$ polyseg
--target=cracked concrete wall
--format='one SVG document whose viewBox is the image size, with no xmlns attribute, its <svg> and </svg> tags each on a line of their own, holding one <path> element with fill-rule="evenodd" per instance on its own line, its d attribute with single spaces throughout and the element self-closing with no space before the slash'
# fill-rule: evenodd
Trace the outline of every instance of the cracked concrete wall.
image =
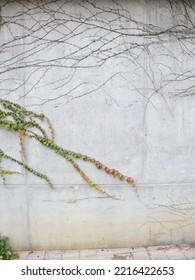
<svg viewBox="0 0 195 280">
<path fill-rule="evenodd" d="M 135 179 L 137 186 L 138 197 L 130 186 L 110 177 L 87 163 L 79 163 L 85 171 L 96 182 L 103 186 L 108 192 L 121 198 L 121 200 L 110 199 L 88 186 L 69 164 L 52 152 L 32 141 L 25 141 L 27 163 L 37 170 L 47 174 L 55 185 L 55 189 L 51 190 L 39 179 L 12 163 L 2 160 L 2 165 L 11 167 L 23 174 L 6 177 L 6 187 L 1 182 L 0 191 L 0 233 L 10 237 L 14 249 L 67 249 L 120 247 L 165 244 L 195 243 L 195 174 L 194 170 L 195 150 L 195 118 L 194 95 L 179 93 L 193 86 L 194 50 L 193 39 L 183 41 L 182 36 L 177 40 L 176 35 L 169 32 L 160 35 L 162 30 L 167 30 L 183 21 L 183 13 L 175 6 L 172 11 L 168 1 L 57 1 L 53 3 L 38 4 L 34 1 L 22 3 L 2 1 L 1 13 L 3 21 L 0 31 L 0 76 L 1 98 L 5 98 L 47 115 L 54 126 L 56 134 L 56 143 L 66 148 L 87 154 Z M 11 156 L 20 157 L 17 137 L 14 133 L 0 129 L 0 147 Z M 139 35 L 138 32 L 149 32 L 151 36 Z"/>
</svg>

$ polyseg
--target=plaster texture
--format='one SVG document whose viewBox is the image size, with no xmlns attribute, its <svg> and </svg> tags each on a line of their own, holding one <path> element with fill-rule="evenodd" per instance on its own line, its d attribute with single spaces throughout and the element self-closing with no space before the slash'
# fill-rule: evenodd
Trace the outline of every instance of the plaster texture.
<svg viewBox="0 0 195 280">
<path fill-rule="evenodd" d="M 66 148 L 89 155 L 135 179 L 138 196 L 129 185 L 109 176 L 88 163 L 77 161 L 86 173 L 110 193 L 121 198 L 116 200 L 107 197 L 86 185 L 83 180 L 67 162 L 35 141 L 25 140 L 26 154 L 26 162 L 35 169 L 49 176 L 55 187 L 52 191 L 43 181 L 28 173 L 20 167 L 2 159 L 2 166 L 12 168 L 24 175 L 6 176 L 6 186 L 0 185 L 0 233 L 10 237 L 11 244 L 15 250 L 59 250 L 107 248 L 169 244 L 195 243 L 195 174 L 194 170 L 195 154 L 195 99 L 193 95 L 185 96 L 178 96 L 178 90 L 187 87 L 191 87 L 192 79 L 171 81 L 175 77 L 193 70 L 195 63 L 186 50 L 194 52 L 194 45 L 185 39 L 185 47 L 168 32 L 159 38 L 130 35 L 142 28 L 141 22 L 150 26 L 155 26 L 155 30 L 166 29 L 183 19 L 176 8 L 172 18 L 168 1 L 58 1 L 38 6 L 35 1 L 26 2 L 23 6 L 17 2 L 9 3 L 1 7 L 1 17 L 8 22 L 0 27 L 0 43 L 2 47 L 0 71 L 1 89 L 0 96 L 38 112 L 42 112 L 50 118 L 56 133 L 56 143 Z M 0 148 L 12 156 L 20 158 L 17 134 L 0 129 Z M 140 23 L 135 25 L 130 16 Z M 15 24 L 11 21 L 16 15 Z"/>
</svg>

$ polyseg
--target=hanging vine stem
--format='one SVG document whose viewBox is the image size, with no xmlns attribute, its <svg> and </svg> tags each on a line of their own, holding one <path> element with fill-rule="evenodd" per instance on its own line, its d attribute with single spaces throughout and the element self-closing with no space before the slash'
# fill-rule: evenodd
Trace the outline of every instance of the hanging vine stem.
<svg viewBox="0 0 195 280">
<path fill-rule="evenodd" d="M 36 176 L 40 178 L 45 179 L 48 184 L 52 189 L 53 187 L 53 186 L 50 180 L 46 175 L 36 171 L 36 170 L 33 169 L 23 162 L 20 161 L 10 156 L 9 156 L 6 154 L 0 149 L 0 157 L 11 160 L 11 161 L 15 162 L 20 165 L 24 167 L 27 170 L 32 173 Z M 12 171 L 7 171 L 10 172 L 9 174 L 11 174 L 11 172 Z"/>
<path fill-rule="evenodd" d="M 25 137 L 36 140 L 40 143 L 64 158 L 67 161 L 71 163 L 76 170 L 87 183 L 98 191 L 110 197 L 115 198 L 115 197 L 106 192 L 102 187 L 92 181 L 83 171 L 75 161 L 76 159 L 80 159 L 94 164 L 97 168 L 102 170 L 108 174 L 112 175 L 114 177 L 118 177 L 121 181 L 125 181 L 130 184 L 136 190 L 135 182 L 132 177 L 129 177 L 124 175 L 116 169 L 112 169 L 106 166 L 96 159 L 83 154 L 72 151 L 64 148 L 54 143 L 54 131 L 49 119 L 42 114 L 38 114 L 23 107 L 19 105 L 3 99 L 0 99 L 0 104 L 3 110 L 0 109 L 0 126 L 18 132 L 19 138 L 19 143 L 21 148 L 20 152 L 22 160 L 22 162 L 10 156 L 5 153 L 0 149 L 0 158 L 4 158 L 12 161 L 22 166 L 28 171 L 40 178 L 45 180 L 51 188 L 54 188 L 49 178 L 44 174 L 38 172 L 29 166 L 24 162 L 25 154 L 23 141 Z M 43 121 L 45 120 L 49 129 L 50 133 L 50 138 L 45 130 L 37 121 Z M 13 171 L 1 169 L 0 175 L 19 173 Z M 38 133 L 31 129 L 35 129 L 40 133 Z"/>
</svg>

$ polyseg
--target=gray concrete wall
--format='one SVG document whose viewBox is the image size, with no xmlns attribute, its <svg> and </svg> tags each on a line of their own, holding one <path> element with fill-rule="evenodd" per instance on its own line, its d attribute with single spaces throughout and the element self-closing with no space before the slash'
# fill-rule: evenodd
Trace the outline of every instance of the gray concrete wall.
<svg viewBox="0 0 195 280">
<path fill-rule="evenodd" d="M 111 177 L 87 163 L 78 162 L 89 176 L 112 194 L 118 196 L 121 200 L 108 198 L 89 187 L 70 165 L 61 158 L 34 141 L 25 141 L 27 163 L 37 170 L 47 174 L 55 185 L 55 189 L 51 191 L 45 183 L 14 164 L 2 159 L 2 166 L 12 168 L 24 174 L 6 176 L 6 187 L 1 182 L 0 191 L 0 233 L 10 237 L 12 245 L 15 249 L 69 249 L 118 247 L 195 242 L 195 174 L 194 170 L 195 150 L 195 112 L 193 91 L 194 73 L 194 41 L 190 20 L 194 10 L 187 6 L 188 16 L 181 1 L 171 6 L 169 1 L 121 1 L 113 1 L 58 1 L 54 4 L 46 1 L 38 6 L 37 1 L 22 1 L 22 4 L 2 2 L 0 34 L 0 96 L 47 115 L 53 124 L 56 132 L 56 143 L 66 148 L 89 155 L 135 179 L 137 185 L 138 197 L 129 185 Z M 17 134 L 0 129 L 0 148 L 12 156 L 20 158 Z"/>
</svg>

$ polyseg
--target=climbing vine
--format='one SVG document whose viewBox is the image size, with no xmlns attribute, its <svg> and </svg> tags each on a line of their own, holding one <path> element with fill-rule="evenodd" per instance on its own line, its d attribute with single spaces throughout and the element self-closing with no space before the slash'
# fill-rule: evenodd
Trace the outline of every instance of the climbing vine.
<svg viewBox="0 0 195 280">
<path fill-rule="evenodd" d="M 24 168 L 29 172 L 42 179 L 45 180 L 50 187 L 53 188 L 53 184 L 47 175 L 41 173 L 35 170 L 25 163 L 25 159 L 24 138 L 34 139 L 63 158 L 72 165 L 75 169 L 85 181 L 88 185 L 94 188 L 98 191 L 110 197 L 114 197 L 108 193 L 100 186 L 92 181 L 84 172 L 79 166 L 76 161 L 78 159 L 94 164 L 97 168 L 102 170 L 108 174 L 114 177 L 118 177 L 121 181 L 125 181 L 130 184 L 135 190 L 135 183 L 132 177 L 129 177 L 124 175 L 116 169 L 112 169 L 106 166 L 96 159 L 84 154 L 78 153 L 62 147 L 56 144 L 54 140 L 55 136 L 54 131 L 52 125 L 47 117 L 43 114 L 38 114 L 23 107 L 15 103 L 2 99 L 0 99 L 0 126 L 6 129 L 12 130 L 18 133 L 20 148 L 21 160 L 12 157 L 7 154 L 0 148 L 0 159 L 3 158 L 11 161 L 16 163 Z M 4 184 L 5 182 L 5 175 L 19 173 L 11 170 L 6 170 L 0 167 L 0 175 L 3 179 Z M 40 123 L 46 122 L 48 130 L 44 129 Z"/>
</svg>

